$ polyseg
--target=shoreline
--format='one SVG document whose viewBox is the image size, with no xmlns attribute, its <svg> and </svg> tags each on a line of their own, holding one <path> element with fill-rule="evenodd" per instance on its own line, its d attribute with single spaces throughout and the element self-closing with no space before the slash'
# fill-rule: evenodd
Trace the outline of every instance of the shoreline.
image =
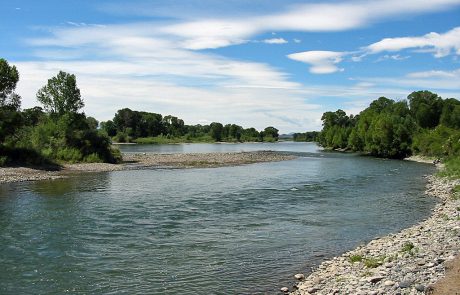
<svg viewBox="0 0 460 295">
<path fill-rule="evenodd" d="M 39 168 L 35 169 L 26 167 L 0 167 L 0 184 L 17 182 L 47 180 L 51 180 L 69 177 L 78 173 L 103 172 L 152 168 L 170 168 L 178 169 L 201 168 L 212 168 L 244 165 L 258 163 L 283 161 L 295 159 L 296 156 L 270 151 L 257 151 L 253 152 L 238 152 L 216 153 L 195 153 L 173 154 L 155 154 L 145 153 L 123 154 L 123 162 L 119 164 L 95 163 L 64 164 L 60 170 L 56 171 Z"/>
<path fill-rule="evenodd" d="M 436 293 L 438 289 L 454 287 L 450 290 L 460 290 L 460 283 L 456 277 L 444 279 L 446 275 L 446 269 L 458 267 L 460 260 L 460 199 L 455 200 L 452 196 L 452 188 L 460 184 L 460 180 L 451 180 L 433 175 L 428 175 L 425 195 L 438 198 L 440 202 L 433 208 L 430 216 L 416 224 L 399 232 L 382 237 L 375 238 L 369 242 L 343 254 L 323 262 L 307 276 L 300 274 L 294 276 L 301 281 L 290 290 L 286 287 L 280 290 L 285 293 L 292 291 L 290 295 L 329 294 L 447 294 L 445 293 Z"/>
</svg>

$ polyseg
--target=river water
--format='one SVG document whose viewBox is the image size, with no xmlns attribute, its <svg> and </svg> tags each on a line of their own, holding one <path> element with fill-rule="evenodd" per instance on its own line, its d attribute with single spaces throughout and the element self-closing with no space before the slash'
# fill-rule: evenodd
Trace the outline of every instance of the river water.
<svg viewBox="0 0 460 295">
<path fill-rule="evenodd" d="M 275 150 L 293 153 L 301 157 L 290 161 L 208 169 L 150 169 L 88 174 L 61 180 L 0 185 L 0 294 L 163 294 L 277 294 L 280 287 L 294 285 L 293 274 L 307 271 L 325 259 L 341 253 L 375 237 L 398 231 L 427 217 L 436 200 L 423 196 L 424 184 L 423 175 L 434 172 L 430 165 L 409 162 L 377 159 L 349 154 L 322 152 L 312 143 L 279 143 L 275 144 L 237 144 L 146 146 L 122 146 L 124 152 L 193 152 Z"/>
</svg>

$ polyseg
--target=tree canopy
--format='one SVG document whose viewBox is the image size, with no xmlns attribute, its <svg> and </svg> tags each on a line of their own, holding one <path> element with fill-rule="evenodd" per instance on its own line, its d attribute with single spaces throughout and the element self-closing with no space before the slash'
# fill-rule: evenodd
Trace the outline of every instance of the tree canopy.
<svg viewBox="0 0 460 295">
<path fill-rule="evenodd" d="M 77 85 L 75 75 L 60 71 L 56 76 L 49 79 L 46 85 L 37 92 L 37 98 L 47 112 L 61 116 L 67 113 L 77 113 L 80 109 L 84 107 L 84 103 L 81 97 L 80 91 Z"/>
<path fill-rule="evenodd" d="M 456 153 L 457 146 L 460 150 L 460 143 L 457 138 L 460 125 L 460 102 L 453 98 L 444 100 L 434 93 L 427 91 L 417 91 L 409 94 L 408 101 L 395 101 L 382 96 L 371 103 L 369 107 L 356 116 L 348 116 L 341 110 L 324 113 L 322 117 L 323 129 L 319 137 L 319 143 L 323 146 L 335 149 L 346 149 L 364 152 L 375 156 L 391 158 L 403 158 L 413 153 L 421 152 L 425 154 L 441 156 Z"/>
</svg>

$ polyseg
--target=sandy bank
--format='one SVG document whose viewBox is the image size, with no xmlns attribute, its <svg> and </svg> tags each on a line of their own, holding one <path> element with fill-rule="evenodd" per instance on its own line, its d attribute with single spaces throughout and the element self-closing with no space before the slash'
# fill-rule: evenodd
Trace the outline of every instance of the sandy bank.
<svg viewBox="0 0 460 295">
<path fill-rule="evenodd" d="M 148 167 L 192 168 L 207 168 L 242 165 L 256 163 L 281 161 L 294 159 L 294 156 L 268 151 L 259 151 L 255 152 L 223 153 L 169 154 L 123 154 L 123 164 L 92 163 L 74 164 L 65 164 L 60 171 L 51 171 L 40 169 L 36 169 L 21 167 L 16 167 L 0 168 L 0 183 L 43 180 L 56 179 L 71 176 L 72 174 L 86 172 L 102 172 L 115 171 L 129 169 L 140 169 Z"/>
<path fill-rule="evenodd" d="M 428 175 L 427 194 L 439 198 L 440 202 L 436 205 L 428 219 L 398 233 L 379 238 L 333 259 L 324 262 L 299 284 L 293 288 L 292 295 L 323 294 L 424 294 L 431 291 L 435 283 L 446 275 L 446 266 L 455 262 L 456 257 L 460 251 L 460 221 L 459 217 L 460 201 L 452 198 L 452 187 L 460 184 L 460 180 L 448 180 Z M 460 282 L 450 280 L 449 284 L 460 290 Z"/>
</svg>

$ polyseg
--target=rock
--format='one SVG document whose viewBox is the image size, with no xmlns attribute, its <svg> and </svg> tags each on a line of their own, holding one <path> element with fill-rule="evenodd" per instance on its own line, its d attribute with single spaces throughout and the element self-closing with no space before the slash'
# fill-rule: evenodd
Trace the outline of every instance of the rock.
<svg viewBox="0 0 460 295">
<path fill-rule="evenodd" d="M 424 292 L 425 290 L 425 286 L 424 286 L 420 284 L 417 284 L 414 286 L 416 290 L 420 292 Z"/>
<path fill-rule="evenodd" d="M 374 276 L 369 278 L 366 280 L 370 283 L 374 283 L 374 284 L 382 280 L 384 278 L 381 276 Z"/>
<path fill-rule="evenodd" d="M 386 280 L 384 283 L 385 286 L 392 286 L 396 283 L 395 282 L 390 280 Z"/>
<path fill-rule="evenodd" d="M 307 288 L 307 292 L 312 294 L 317 292 L 319 289 L 317 288 L 313 287 L 308 289 Z"/>
<path fill-rule="evenodd" d="M 288 293 L 289 292 L 289 288 L 287 287 L 283 287 L 279 290 L 284 293 Z"/>
<path fill-rule="evenodd" d="M 399 283 L 399 287 L 402 288 L 408 288 L 412 285 L 412 281 L 406 281 L 408 280 L 404 281 L 403 281 Z"/>
<path fill-rule="evenodd" d="M 295 279 L 300 280 L 301 280 L 305 279 L 305 275 L 300 273 L 298 274 L 296 274 L 294 275 Z"/>
</svg>

